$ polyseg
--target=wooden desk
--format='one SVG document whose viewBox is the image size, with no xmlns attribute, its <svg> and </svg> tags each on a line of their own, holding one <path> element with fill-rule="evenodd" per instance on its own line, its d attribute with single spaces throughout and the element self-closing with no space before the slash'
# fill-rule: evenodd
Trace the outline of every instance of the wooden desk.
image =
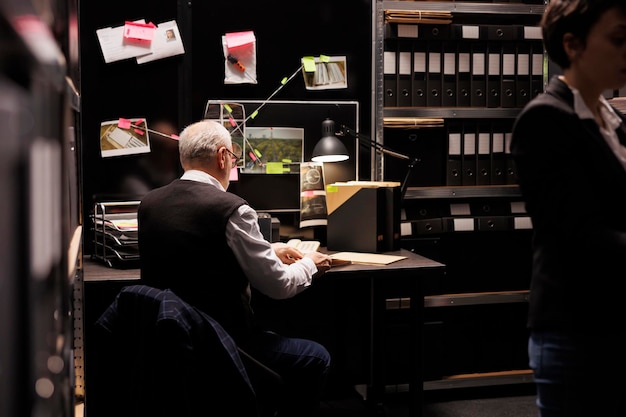
<svg viewBox="0 0 626 417">
<path fill-rule="evenodd" d="M 411 416 L 421 416 L 423 399 L 423 351 L 422 346 L 424 297 L 423 280 L 444 272 L 445 265 L 403 249 L 385 254 L 407 256 L 405 259 L 386 265 L 374 265 L 354 264 L 334 267 L 319 279 L 325 284 L 319 288 L 326 290 L 337 280 L 347 288 L 366 287 L 369 298 L 368 331 L 367 387 L 365 398 L 371 404 L 377 407 L 382 407 L 385 393 L 385 318 L 388 298 L 390 294 L 387 288 L 398 285 L 409 289 L 411 326 L 409 342 L 410 346 L 410 375 L 409 388 L 411 400 L 409 406 Z M 139 271 L 135 269 L 122 270 L 109 268 L 97 263 L 86 261 L 84 267 L 84 279 L 86 287 L 85 310 L 87 318 L 98 319 L 96 312 L 109 304 L 122 286 L 136 284 L 139 278 Z M 90 301 L 95 302 L 99 306 L 89 305 Z"/>
<path fill-rule="evenodd" d="M 331 268 L 322 279 L 345 280 L 355 279 L 366 280 L 369 288 L 370 307 L 369 316 L 369 342 L 368 379 L 366 395 L 366 400 L 378 407 L 383 405 L 385 390 L 384 372 L 385 368 L 385 316 L 389 292 L 383 287 L 393 287 L 397 285 L 409 284 L 411 328 L 409 341 L 410 345 L 410 379 L 409 384 L 410 400 L 409 407 L 411 416 L 421 416 L 423 399 L 423 349 L 422 345 L 423 335 L 424 300 L 423 279 L 436 274 L 443 274 L 445 265 L 407 250 L 402 249 L 398 251 L 384 253 L 384 254 L 407 256 L 405 259 L 386 265 L 374 265 L 354 264 Z"/>
</svg>

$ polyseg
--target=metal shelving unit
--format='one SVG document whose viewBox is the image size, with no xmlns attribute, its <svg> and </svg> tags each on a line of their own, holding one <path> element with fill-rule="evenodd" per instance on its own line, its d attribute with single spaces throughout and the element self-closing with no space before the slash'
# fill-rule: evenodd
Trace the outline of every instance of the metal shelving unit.
<svg viewBox="0 0 626 417">
<path fill-rule="evenodd" d="M 385 11 L 390 10 L 451 12 L 453 23 L 456 18 L 478 25 L 482 22 L 497 22 L 500 16 L 503 22 L 512 22 L 518 16 L 523 17 L 523 22 L 538 21 L 546 8 L 545 4 L 460 2 L 454 1 L 374 1 L 372 13 L 373 29 L 372 49 L 373 63 L 373 86 L 372 131 L 377 142 L 384 144 L 386 131 L 392 127 L 385 127 L 385 118 L 429 119 L 458 120 L 476 119 L 513 120 L 521 112 L 521 107 L 408 107 L 385 107 L 384 65 L 385 39 L 391 32 L 385 20 Z M 501 201 L 521 207 L 521 194 L 517 184 L 501 185 L 453 186 L 430 186 L 408 187 L 404 201 L 413 205 L 439 203 L 445 206 L 464 204 L 468 206 L 484 201 L 488 202 Z M 485 291 L 435 294 L 425 297 L 425 307 L 434 311 L 443 311 L 452 308 L 468 308 L 484 306 L 496 309 L 504 305 L 525 304 L 528 300 L 528 289 L 507 290 L 501 291 Z M 424 389 L 429 390 L 525 383 L 532 382 L 532 372 L 527 369 L 506 370 L 492 372 L 462 373 L 424 382 Z M 441 239 L 455 239 L 456 229 L 446 230 L 445 223 L 449 218 L 432 219 L 445 225 L 432 231 L 425 226 L 420 229 L 413 225 L 410 237 L 420 239 L 413 234 L 421 230 L 428 234 L 420 237 L 434 241 Z M 372 155 L 372 179 L 385 180 L 384 159 L 379 155 Z M 468 213 L 461 220 L 474 220 L 478 226 L 470 231 L 462 231 L 465 242 L 472 233 L 491 233 L 487 227 L 480 229 L 480 223 L 487 220 Z M 410 299 L 399 298 L 387 301 L 388 310 L 408 308 Z M 503 233 L 517 233 L 518 224 L 514 218 Z M 387 387 L 389 391 L 402 391 L 401 385 Z M 518 227 L 529 229 L 529 221 Z M 503 271 L 500 279 L 505 280 L 509 277 Z M 507 220 L 493 217 L 494 223 Z M 462 279 L 481 279 L 468 275 Z M 543 74 L 544 86 L 549 74 Z M 524 213 L 512 215 L 524 217 Z M 544 52 L 544 63 L 548 60 Z"/>
</svg>

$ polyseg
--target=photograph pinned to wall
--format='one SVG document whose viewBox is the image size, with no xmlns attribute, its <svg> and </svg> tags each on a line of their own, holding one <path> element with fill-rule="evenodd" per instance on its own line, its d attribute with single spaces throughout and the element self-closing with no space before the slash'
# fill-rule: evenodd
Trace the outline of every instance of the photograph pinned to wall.
<svg viewBox="0 0 626 417">
<path fill-rule="evenodd" d="M 144 55 L 151 52 L 151 42 L 143 43 L 134 43 L 125 41 L 124 36 L 125 25 L 121 25 L 116 27 L 107 27 L 96 30 L 96 33 L 105 63 L 109 63 Z M 133 23 L 142 24 L 147 22 L 143 19 L 133 21 Z"/>
<path fill-rule="evenodd" d="M 219 100 L 208 100 L 204 114 L 204 119 L 216 121 L 224 126 L 230 132 L 234 152 L 244 156 L 237 161 L 237 168 L 244 168 L 246 157 L 244 153 L 244 132 L 246 115 L 244 105 L 232 102 L 226 102 Z"/>
<path fill-rule="evenodd" d="M 347 65 L 345 56 L 327 56 L 321 55 L 318 57 L 304 57 L 301 59 L 303 76 L 305 83 L 306 90 L 344 89 L 347 88 Z"/>
<path fill-rule="evenodd" d="M 157 25 L 152 42 L 152 47 L 150 53 L 140 56 L 136 58 L 138 64 L 142 64 L 148 62 L 173 56 L 184 54 L 185 50 L 177 24 L 175 20 L 171 20 Z"/>
<path fill-rule="evenodd" d="M 289 174 L 298 174 L 300 164 L 303 160 L 304 128 L 276 127 L 247 127 L 245 130 L 245 140 L 243 144 L 244 173 Z"/>
<path fill-rule="evenodd" d="M 326 196 L 323 163 L 317 162 L 304 162 L 300 164 L 300 222 L 299 227 L 320 226 L 327 224 L 327 215 Z"/>
<path fill-rule="evenodd" d="M 133 118 L 131 119 L 119 119 L 112 121 L 102 122 L 100 130 L 100 148 L 102 157 L 110 157 L 146 153 L 150 152 L 150 144 L 147 123 L 144 118 Z M 127 121 L 129 123 L 120 123 L 120 120 Z"/>
<path fill-rule="evenodd" d="M 241 32 L 226 33 L 222 38 L 222 42 L 224 57 L 225 73 L 224 84 L 240 84 L 244 83 L 257 84 L 256 59 L 256 38 L 253 31 L 245 31 Z"/>
</svg>

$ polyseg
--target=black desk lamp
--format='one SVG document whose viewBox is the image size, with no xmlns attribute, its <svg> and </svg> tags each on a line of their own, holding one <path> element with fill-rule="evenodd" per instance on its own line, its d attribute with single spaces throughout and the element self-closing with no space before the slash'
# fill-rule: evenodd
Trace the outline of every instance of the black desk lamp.
<svg viewBox="0 0 626 417">
<path fill-rule="evenodd" d="M 322 137 L 316 144 L 313 151 L 311 160 L 315 162 L 339 162 L 349 159 L 349 154 L 345 146 L 336 136 L 335 122 L 330 119 L 325 119 L 322 123 Z"/>
<path fill-rule="evenodd" d="M 401 199 L 403 199 L 408 187 L 408 181 L 415 164 L 421 160 L 417 157 L 413 158 L 397 152 L 385 147 L 381 144 L 362 134 L 344 125 L 341 125 L 339 131 L 336 131 L 334 121 L 327 118 L 322 123 L 322 137 L 316 144 L 313 151 L 311 160 L 315 162 L 334 162 L 343 161 L 349 159 L 348 151 L 344 145 L 336 136 L 341 136 L 350 135 L 356 138 L 362 146 L 369 147 L 382 154 L 392 156 L 399 159 L 409 160 L 408 169 L 401 186 Z"/>
</svg>

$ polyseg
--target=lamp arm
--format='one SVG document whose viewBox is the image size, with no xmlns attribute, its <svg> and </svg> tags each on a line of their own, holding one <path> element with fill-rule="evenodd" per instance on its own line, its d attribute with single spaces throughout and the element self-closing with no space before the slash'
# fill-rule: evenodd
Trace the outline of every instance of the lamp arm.
<svg viewBox="0 0 626 417">
<path fill-rule="evenodd" d="M 383 145 L 360 133 L 344 125 L 340 125 L 340 134 L 348 134 L 354 137 L 359 140 L 359 144 L 363 140 L 371 147 L 377 151 L 384 154 L 400 159 L 408 160 L 412 159 L 409 156 L 399 153 L 387 148 Z"/>
<path fill-rule="evenodd" d="M 408 168 L 402 183 L 401 186 L 401 201 L 403 201 L 407 190 L 408 188 L 409 180 L 412 174 L 413 169 L 418 162 L 420 162 L 420 158 L 414 157 L 411 161 L 408 166 Z"/>
<path fill-rule="evenodd" d="M 340 130 L 341 134 L 349 134 L 358 139 L 360 144 L 362 139 L 367 142 L 368 145 L 372 147 L 377 151 L 400 159 L 409 160 L 408 168 L 400 188 L 401 192 L 401 200 L 404 200 L 410 178 L 413 170 L 417 163 L 421 161 L 419 157 L 410 158 L 409 156 L 396 152 L 385 147 L 381 144 L 364 135 L 363 135 L 344 125 L 341 125 Z"/>
</svg>

